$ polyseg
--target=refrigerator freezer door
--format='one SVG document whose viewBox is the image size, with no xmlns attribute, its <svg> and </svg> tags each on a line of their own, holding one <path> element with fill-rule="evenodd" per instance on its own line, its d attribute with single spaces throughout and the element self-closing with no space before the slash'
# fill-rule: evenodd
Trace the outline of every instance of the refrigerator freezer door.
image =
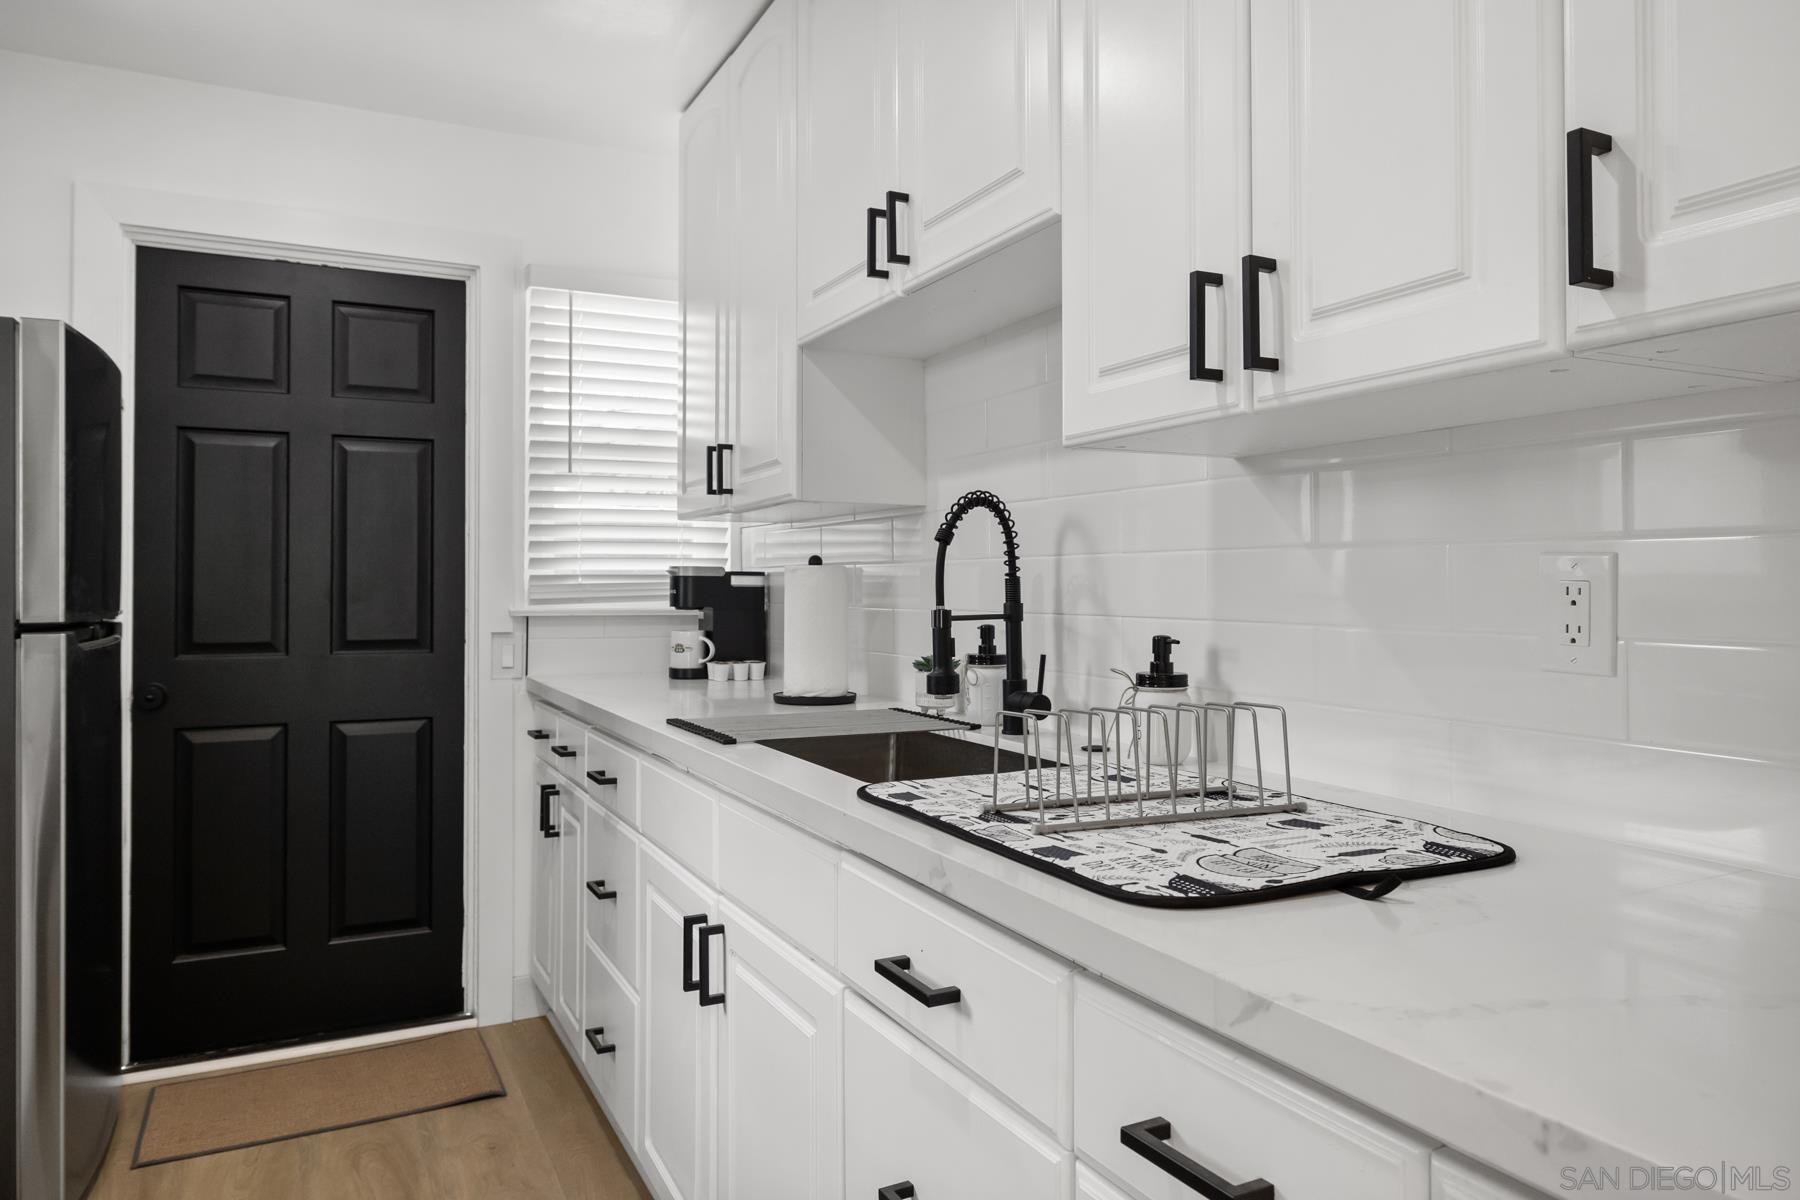
<svg viewBox="0 0 1800 1200">
<path fill-rule="evenodd" d="M 16 489 L 18 537 L 17 620 L 26 625 L 61 625 L 112 619 L 119 610 L 121 535 L 121 375 L 111 359 L 84 336 L 60 322 L 44 320 L 18 321 L 17 426 L 19 476 Z"/>
</svg>

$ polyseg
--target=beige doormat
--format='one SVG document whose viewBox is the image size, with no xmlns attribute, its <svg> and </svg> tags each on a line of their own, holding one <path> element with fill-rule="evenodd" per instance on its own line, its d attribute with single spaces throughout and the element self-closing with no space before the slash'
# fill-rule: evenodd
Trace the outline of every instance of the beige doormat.
<svg viewBox="0 0 1800 1200">
<path fill-rule="evenodd" d="M 405 1116 L 506 1094 L 505 1086 L 478 1030 L 469 1029 L 367 1050 L 156 1086 L 149 1095 L 133 1158 L 133 1167 L 154 1165 Z"/>
</svg>

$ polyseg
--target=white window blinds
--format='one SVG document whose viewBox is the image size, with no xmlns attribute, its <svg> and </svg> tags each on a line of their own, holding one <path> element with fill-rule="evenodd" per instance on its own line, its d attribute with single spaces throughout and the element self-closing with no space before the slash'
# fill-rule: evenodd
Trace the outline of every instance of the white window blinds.
<svg viewBox="0 0 1800 1200">
<path fill-rule="evenodd" d="M 527 589 L 531 603 L 667 603 L 667 567 L 676 563 L 725 564 L 728 526 L 721 522 L 681 522 L 676 516 L 679 379 L 679 335 L 675 302 L 534 287 L 529 289 L 529 377 Z"/>
</svg>

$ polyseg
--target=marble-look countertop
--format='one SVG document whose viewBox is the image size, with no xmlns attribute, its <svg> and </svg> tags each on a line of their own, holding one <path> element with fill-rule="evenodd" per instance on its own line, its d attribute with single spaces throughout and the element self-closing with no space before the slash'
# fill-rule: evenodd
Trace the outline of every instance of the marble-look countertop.
<svg viewBox="0 0 1800 1200">
<path fill-rule="evenodd" d="M 693 684 L 654 677 L 532 677 L 528 691 L 645 751 L 746 798 L 821 838 L 900 873 L 1102 977 L 1547 1191 L 1562 1195 L 1585 1168 L 1720 1166 L 1800 1169 L 1800 880 L 1297 780 L 1301 794 L 1432 820 L 1514 845 L 1519 861 L 1497 869 L 1412 881 L 1379 903 L 1327 892 L 1216 910 L 1157 910 L 1103 898 L 857 798 L 855 781 L 758 744 L 723 746 L 666 725 L 665 718 L 770 712 L 778 684 Z"/>
</svg>

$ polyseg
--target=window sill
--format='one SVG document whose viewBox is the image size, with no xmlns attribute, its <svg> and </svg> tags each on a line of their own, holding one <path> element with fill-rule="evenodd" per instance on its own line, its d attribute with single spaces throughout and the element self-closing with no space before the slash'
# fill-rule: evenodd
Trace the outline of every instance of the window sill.
<svg viewBox="0 0 1800 1200">
<path fill-rule="evenodd" d="M 632 617 L 667 617 L 673 620 L 694 619 L 698 614 L 672 608 L 666 604 L 661 605 L 628 603 L 615 604 L 595 603 L 573 603 L 569 604 L 542 604 L 515 606 L 510 609 L 510 615 L 515 618 L 627 616 Z"/>
</svg>

